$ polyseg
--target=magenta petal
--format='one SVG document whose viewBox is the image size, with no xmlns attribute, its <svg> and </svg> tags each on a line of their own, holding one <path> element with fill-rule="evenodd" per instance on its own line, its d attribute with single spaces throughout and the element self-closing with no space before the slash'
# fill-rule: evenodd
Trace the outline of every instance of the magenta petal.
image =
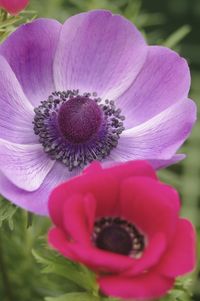
<svg viewBox="0 0 200 301">
<path fill-rule="evenodd" d="M 127 299 L 136 300 L 148 300 L 152 299 L 154 300 L 165 295 L 173 286 L 175 280 L 168 278 L 164 277 L 153 272 L 149 273 L 145 273 L 139 276 L 130 278 L 129 277 L 115 276 L 117 275 L 111 276 L 104 276 L 100 277 L 99 281 L 100 288 L 103 293 L 109 296 Z"/>
<path fill-rule="evenodd" d="M 83 13 L 72 17 L 68 19 L 62 28 L 54 65 L 54 73 L 57 90 L 78 89 L 82 92 L 97 92 L 100 97 L 107 97 L 112 99 L 118 96 L 124 92 L 134 80 L 142 66 L 145 60 L 147 49 L 146 44 L 140 33 L 132 23 L 118 15 L 112 15 L 110 12 L 102 10 L 95 10 L 87 13 Z"/>
<path fill-rule="evenodd" d="M 158 268 L 161 273 L 169 277 L 176 277 L 183 274 L 190 272 L 194 269 L 196 262 L 196 242 L 195 231 L 192 225 L 189 221 L 185 219 L 181 219 L 178 223 L 176 233 L 165 255 L 162 259 L 161 263 Z"/>
<path fill-rule="evenodd" d="M 81 243 L 82 245 L 87 244 L 91 245 L 91 237 L 93 230 L 93 226 L 95 219 L 96 201 L 92 195 L 87 195 L 83 196 L 78 194 L 74 194 L 66 200 L 63 210 L 63 220 L 64 226 L 66 231 L 74 242 Z"/>
<path fill-rule="evenodd" d="M 33 127 L 32 122 L 34 115 L 33 107 L 29 102 L 24 94 L 20 85 L 16 77 L 11 68 L 6 61 L 1 55 L 0 58 L 0 108 L 1 106 L 0 115 L 0 138 L 11 141 L 17 143 L 36 143 L 37 139 L 33 132 Z"/>
<path fill-rule="evenodd" d="M 25 93 L 33 105 L 36 106 L 42 101 L 46 99 L 54 91 L 55 91 L 53 75 L 53 61 L 58 40 L 61 24 L 55 20 L 45 19 L 38 19 L 30 23 L 21 26 L 12 34 L 7 39 L 0 47 L 0 54 L 4 56 L 12 68 Z"/>
<path fill-rule="evenodd" d="M 2 7 L 11 14 L 14 15 L 18 14 L 21 11 L 28 5 L 29 1 L 30 0 L 0 0 L 0 7 Z"/>
<path fill-rule="evenodd" d="M 14 185 L 0 172 L 0 188 L 1 194 L 9 200 L 23 208 L 32 212 L 43 215 L 48 215 L 48 204 L 47 206 L 49 196 L 53 188 L 59 184 L 65 181 L 72 176 L 76 175 L 75 171 L 70 173 L 66 171 L 66 167 L 59 164 L 57 162 L 48 174 L 39 188 L 35 191 L 30 192 L 19 188 Z"/>
<path fill-rule="evenodd" d="M 142 123 L 150 119 L 178 101 L 187 98 L 190 86 L 190 73 L 188 65 L 185 59 L 181 58 L 177 53 L 167 48 L 159 46 L 150 46 L 148 49 L 148 55 L 142 69 L 130 88 L 117 100 L 117 104 L 122 110 L 126 117 L 124 123 L 126 128 L 130 128 Z"/>
<path fill-rule="evenodd" d="M 136 159 L 157 160 L 167 160 L 171 159 L 178 149 L 189 135 L 196 118 L 196 106 L 193 101 L 188 99 L 186 100 L 180 101 L 141 125 L 125 131 L 122 134 L 117 147 L 111 152 L 110 159 L 117 161 L 124 161 Z"/>
<path fill-rule="evenodd" d="M 20 188 L 29 191 L 33 191 L 39 188 L 47 175 L 53 166 L 55 162 L 49 159 L 49 158 L 43 150 L 42 146 L 39 144 L 32 144 L 28 145 L 16 144 L 0 139 L 0 169 L 5 176 L 15 185 Z"/>
<path fill-rule="evenodd" d="M 49 233 L 49 243 L 63 255 L 71 259 L 85 264 L 91 268 L 97 270 L 102 271 L 115 272 L 119 272 L 123 271 L 129 267 L 133 264 L 134 260 L 129 257 L 100 250 L 92 246 L 88 246 L 74 242 L 66 235 L 69 235 L 58 228 L 52 228 Z"/>
<path fill-rule="evenodd" d="M 102 165 L 104 174 L 105 173 L 109 173 L 114 175 L 116 179 L 120 182 L 124 180 L 126 178 L 136 176 L 142 176 L 149 177 L 157 180 L 157 176 L 151 164 L 150 164 L 146 161 L 142 160 L 138 160 L 136 161 L 131 161 L 123 163 L 109 162 L 103 163 Z"/>
<path fill-rule="evenodd" d="M 147 237 L 151 239 L 154 235 L 160 232 L 164 234 L 167 241 L 169 241 L 174 234 L 176 225 L 178 220 L 179 203 L 179 199 L 177 194 L 175 194 L 173 190 L 167 186 L 157 181 L 150 178 L 144 177 L 134 177 L 125 180 L 122 184 L 121 189 L 121 195 L 120 199 L 121 213 L 124 217 L 136 225 Z"/>
<path fill-rule="evenodd" d="M 148 270 L 152 267 L 158 264 L 166 248 L 166 241 L 165 237 L 162 233 L 158 233 L 150 239 L 147 246 L 142 255 L 141 258 L 137 259 L 137 260 L 132 267 L 123 273 L 123 276 L 135 276 L 144 272 Z"/>
<path fill-rule="evenodd" d="M 54 228 L 50 230 L 48 238 L 50 244 L 56 249 L 63 255 L 71 259 L 85 264 L 91 268 L 97 270 L 101 271 L 118 272 L 124 271 L 126 269 L 131 266 L 134 261 L 131 258 L 124 256 L 100 250 L 94 247 L 87 246 L 82 244 L 74 243 L 73 241 L 69 241 L 69 237 L 66 236 L 68 235 L 58 228 Z"/>
<path fill-rule="evenodd" d="M 82 173 L 95 173 L 99 171 L 102 171 L 102 166 L 100 162 L 98 161 L 94 161 L 82 171 L 84 172 Z"/>
<path fill-rule="evenodd" d="M 73 179 L 60 185 L 53 190 L 50 196 L 48 204 L 49 208 L 49 212 L 52 219 L 54 223 L 58 226 L 62 226 L 62 221 L 63 211 L 64 205 L 67 199 L 78 192 L 83 195 L 88 195 L 89 192 L 95 197 L 97 204 L 97 208 L 96 215 L 97 217 L 105 215 L 113 215 L 117 209 L 117 198 L 119 191 L 119 185 L 116 179 L 112 175 L 104 173 L 100 175 L 98 174 L 89 173 L 87 174 Z M 105 205 L 102 206 L 102 200 L 109 200 L 103 204 Z"/>
<path fill-rule="evenodd" d="M 63 231 L 58 228 L 53 228 L 49 230 L 48 235 L 48 241 L 51 246 L 52 244 L 52 247 L 59 251 L 62 255 L 72 259 L 73 257 L 73 255 L 70 250 L 70 242 L 68 242 L 67 237 Z"/>
<path fill-rule="evenodd" d="M 135 259 L 115 253 L 109 252 L 104 251 L 92 246 L 88 246 L 81 244 L 71 242 L 70 246 L 70 250 L 73 254 L 73 257 L 78 261 L 88 266 L 96 271 L 100 271 L 104 272 L 115 273 L 122 272 L 131 267 L 134 263 Z"/>
<path fill-rule="evenodd" d="M 60 225 L 62 220 L 63 208 L 65 201 L 72 195 L 77 193 L 77 191 L 82 194 L 86 194 L 90 193 L 94 195 L 94 196 L 97 201 L 97 210 L 96 212 L 98 217 L 105 215 L 114 215 L 118 214 L 118 207 L 117 203 L 119 192 L 120 187 L 120 183 L 124 178 L 134 176 L 143 176 L 150 177 L 156 179 L 156 175 L 151 165 L 144 161 L 133 161 L 127 163 L 116 166 L 116 165 L 109 169 L 105 168 L 100 168 L 98 163 L 92 163 L 91 167 L 86 170 L 84 174 L 79 177 L 73 179 L 57 187 L 53 190 L 48 203 L 50 215 L 53 221 L 56 225 Z M 102 201 L 107 200 L 104 204 L 102 207 Z"/>
</svg>

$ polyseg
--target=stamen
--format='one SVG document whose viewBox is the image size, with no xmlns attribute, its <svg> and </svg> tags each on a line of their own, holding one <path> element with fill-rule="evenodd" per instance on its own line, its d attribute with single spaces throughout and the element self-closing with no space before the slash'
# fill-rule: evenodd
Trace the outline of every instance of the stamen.
<svg viewBox="0 0 200 301">
<path fill-rule="evenodd" d="M 124 130 L 123 121 L 125 118 L 121 113 L 120 109 L 116 108 L 114 101 L 107 100 L 103 103 L 94 91 L 94 94 L 86 93 L 79 95 L 79 90 L 67 91 L 53 93 L 35 109 L 35 116 L 33 121 L 35 134 L 39 136 L 39 141 L 43 146 L 45 152 L 49 155 L 52 160 L 58 160 L 68 167 L 70 171 L 78 167 L 82 168 L 86 165 L 94 160 L 100 161 L 109 155 L 112 149 L 116 147 L 121 134 Z"/>
</svg>

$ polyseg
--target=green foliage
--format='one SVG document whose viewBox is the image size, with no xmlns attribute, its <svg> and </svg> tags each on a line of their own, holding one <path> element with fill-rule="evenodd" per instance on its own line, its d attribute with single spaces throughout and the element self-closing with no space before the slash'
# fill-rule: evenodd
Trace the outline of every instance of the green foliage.
<svg viewBox="0 0 200 301">
<path fill-rule="evenodd" d="M 50 297 L 45 298 L 45 301 L 98 301 L 99 299 L 98 297 L 92 296 L 86 293 L 69 293 L 64 295 L 63 295 L 59 297 L 52 297 L 48 298 Z"/>
<path fill-rule="evenodd" d="M 68 293 L 63 294 L 58 296 L 48 297 L 45 298 L 45 301 L 99 301 L 120 301 L 119 299 L 104 297 L 100 294 L 98 286 L 96 282 L 96 278 L 95 274 L 82 265 L 74 263 L 52 251 L 43 245 L 38 253 L 34 249 L 33 254 L 37 262 L 42 265 L 42 272 L 49 275 L 51 274 L 60 276 L 67 280 L 68 285 L 67 288 Z M 189 276 L 185 278 L 181 278 L 177 280 L 173 290 L 169 292 L 167 296 L 159 300 L 162 301 L 190 301 L 192 294 L 192 280 Z"/>
<path fill-rule="evenodd" d="M 187 277 L 188 278 L 182 278 L 178 279 L 175 285 L 173 290 L 168 293 L 166 297 L 162 298 L 162 300 L 160 301 L 187 301 L 191 300 L 192 294 L 192 282 L 191 278 Z"/>
<path fill-rule="evenodd" d="M 2 225 L 4 221 L 5 223 L 5 220 L 8 224 L 10 229 L 13 230 L 14 226 L 13 219 L 15 212 L 16 214 L 17 208 L 15 205 L 13 205 L 2 197 L 0 195 L 0 228 Z"/>
<path fill-rule="evenodd" d="M 82 265 L 74 263 L 70 261 L 65 258 L 60 256 L 56 253 L 47 249 L 44 255 L 45 248 L 43 246 L 42 251 L 43 254 L 39 253 L 34 250 L 33 254 L 37 262 L 43 265 L 43 273 L 48 274 L 55 274 L 65 278 L 71 282 L 75 284 L 76 284 L 77 288 L 87 291 L 93 295 L 97 295 L 98 293 L 98 287 L 96 283 L 96 278 L 95 274 Z M 74 287 L 73 285 L 72 290 L 73 292 Z"/>
<path fill-rule="evenodd" d="M 5 221 L 0 228 L 0 300 L 5 301 L 11 301 L 16 300 L 25 301 L 29 300 L 34 301 L 42 301 L 44 296 L 47 294 L 46 290 L 51 282 L 52 290 L 58 291 L 57 286 L 41 274 L 39 269 L 32 255 L 32 249 L 38 246 L 40 242 L 40 236 L 46 234 L 47 230 L 49 227 L 49 220 L 43 217 L 36 217 L 35 216 L 31 227 L 27 228 L 27 213 L 19 208 L 12 217 L 12 223 L 14 227 L 13 231 Z"/>
<path fill-rule="evenodd" d="M 191 29 L 192 28 L 188 25 L 184 25 L 169 36 L 164 43 L 161 43 L 165 46 L 170 48 L 174 48 L 177 45 L 190 33 Z"/>
<path fill-rule="evenodd" d="M 71 293 L 65 294 L 61 296 L 57 297 L 49 297 L 45 298 L 45 301 L 121 301 L 118 299 L 110 298 L 106 298 L 98 296 L 93 296 L 83 292 L 84 293 Z"/>
<path fill-rule="evenodd" d="M 32 21 L 36 16 L 34 12 L 32 11 L 25 11 L 16 16 L 12 16 L 3 10 L 0 9 L 0 42 L 2 42 L 9 34 L 15 30 L 15 28 L 22 24 Z"/>
</svg>

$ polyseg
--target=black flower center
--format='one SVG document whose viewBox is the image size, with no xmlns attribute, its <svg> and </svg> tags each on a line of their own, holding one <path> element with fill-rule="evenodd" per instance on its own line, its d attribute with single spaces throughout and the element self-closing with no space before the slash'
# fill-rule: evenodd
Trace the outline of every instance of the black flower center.
<svg viewBox="0 0 200 301">
<path fill-rule="evenodd" d="M 43 101 L 35 110 L 35 116 L 33 121 L 35 134 L 39 136 L 39 141 L 43 146 L 44 150 L 53 160 L 57 160 L 63 163 L 70 171 L 77 167 L 82 168 L 86 165 L 94 160 L 100 161 L 108 156 L 113 148 L 117 146 L 120 135 L 124 129 L 123 124 L 125 117 L 121 115 L 121 110 L 116 108 L 114 101 L 107 100 L 103 101 L 97 97 L 96 93 L 91 94 L 87 93 L 80 95 L 78 90 L 58 92 L 52 93 L 47 100 Z"/>
<path fill-rule="evenodd" d="M 123 219 L 116 217 L 105 217 L 95 222 L 94 230 L 92 239 L 95 245 L 100 249 L 115 253 L 124 255 L 128 255 L 132 257 L 138 257 L 144 249 L 145 245 L 144 237 L 133 224 Z"/>
<path fill-rule="evenodd" d="M 96 240 L 96 246 L 101 249 L 120 254 L 127 255 L 131 252 L 132 248 L 132 240 L 130 235 L 126 230 L 119 226 L 115 225 L 110 225 L 112 226 L 108 226 L 101 230 Z"/>
</svg>

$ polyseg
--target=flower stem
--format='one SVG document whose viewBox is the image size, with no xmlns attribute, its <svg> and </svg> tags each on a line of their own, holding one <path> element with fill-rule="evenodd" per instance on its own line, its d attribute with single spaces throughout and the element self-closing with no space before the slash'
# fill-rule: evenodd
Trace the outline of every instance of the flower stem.
<svg viewBox="0 0 200 301">
<path fill-rule="evenodd" d="M 8 15 L 8 14 L 5 10 L 1 10 L 1 20 L 4 21 L 7 19 Z"/>
<path fill-rule="evenodd" d="M 6 265 L 4 259 L 4 253 L 2 240 L 1 231 L 0 232 L 0 272 L 2 276 L 2 280 L 5 292 L 6 300 L 9 301 L 13 301 L 14 299 L 12 293 L 11 287 L 8 274 L 7 272 Z"/>
</svg>

